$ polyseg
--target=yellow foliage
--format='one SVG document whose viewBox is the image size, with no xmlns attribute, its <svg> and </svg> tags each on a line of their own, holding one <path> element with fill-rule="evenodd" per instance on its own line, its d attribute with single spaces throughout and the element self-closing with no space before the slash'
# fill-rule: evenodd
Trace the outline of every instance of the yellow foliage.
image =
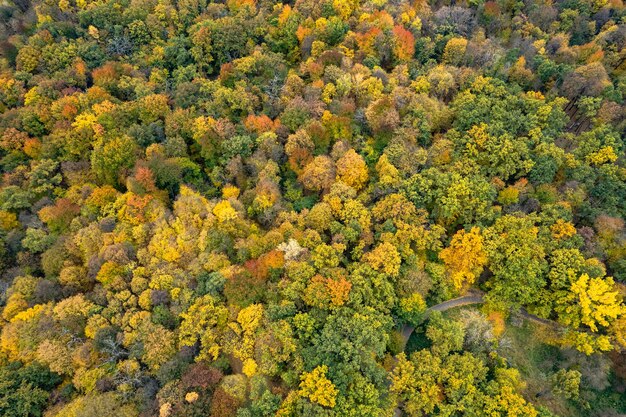
<svg viewBox="0 0 626 417">
<path fill-rule="evenodd" d="M 233 198 L 237 198 L 239 195 L 240 191 L 238 187 L 232 185 L 228 185 L 223 187 L 222 192 L 222 197 L 225 199 Z"/>
<path fill-rule="evenodd" d="M 214 298 L 209 295 L 197 299 L 187 312 L 180 315 L 182 322 L 179 331 L 179 342 L 181 346 L 194 346 L 199 340 L 201 344 L 201 351 L 196 360 L 215 360 L 219 355 L 221 348 L 218 342 L 219 329 L 225 327 L 228 316 L 228 310 L 224 307 L 216 304 Z"/>
<path fill-rule="evenodd" d="M 300 395 L 307 398 L 312 402 L 318 403 L 323 406 L 333 408 L 336 403 L 336 399 L 338 392 L 337 388 L 335 386 L 326 376 L 328 369 L 326 365 L 316 367 L 312 372 L 303 373 L 301 380 L 299 394 Z"/>
<path fill-rule="evenodd" d="M 344 21 L 348 19 L 351 15 L 359 6 L 359 0 L 333 0 L 333 7 L 340 17 Z"/>
<path fill-rule="evenodd" d="M 89 35 L 93 37 L 94 39 L 98 40 L 100 36 L 99 31 L 97 28 L 92 25 L 89 25 L 88 30 Z"/>
<path fill-rule="evenodd" d="M 394 277 L 398 275 L 399 273 L 401 262 L 401 258 L 399 253 L 395 246 L 388 242 L 383 242 L 370 252 L 364 255 L 365 261 L 374 269 L 378 271 Z"/>
<path fill-rule="evenodd" d="M 578 280 L 571 285 L 572 294 L 568 298 L 576 303 L 580 309 L 580 319 L 582 323 L 588 326 L 594 332 L 598 331 L 597 325 L 609 326 L 609 321 L 614 319 L 625 313 L 625 309 L 621 301 L 618 291 L 614 289 L 614 282 L 612 278 L 591 278 L 586 274 L 582 274 Z"/>
<path fill-rule="evenodd" d="M 322 93 L 322 99 L 326 104 L 330 104 L 332 102 L 333 98 L 336 94 L 336 88 L 334 84 L 333 83 L 329 83 L 325 85 L 325 86 Z"/>
<path fill-rule="evenodd" d="M 27 309 L 28 309 L 28 304 L 23 295 L 19 293 L 14 293 L 7 299 L 6 303 L 2 312 L 2 316 L 4 319 L 9 321 L 19 313 Z"/>
<path fill-rule="evenodd" d="M 401 179 L 400 174 L 398 170 L 389 160 L 386 154 L 383 154 L 379 159 L 376 165 L 376 170 L 378 174 L 379 178 L 379 184 L 383 186 L 395 187 L 400 184 Z"/>
<path fill-rule="evenodd" d="M 616 342 L 622 349 L 626 349 L 626 315 L 622 315 L 617 321 L 615 321 L 611 329 L 611 332 Z"/>
<path fill-rule="evenodd" d="M 571 331 L 564 336 L 563 341 L 566 346 L 572 346 L 579 351 L 588 355 L 601 351 L 609 351 L 613 349 L 609 337 L 605 335 L 593 335 L 585 332 Z"/>
<path fill-rule="evenodd" d="M 242 370 L 245 375 L 249 377 L 251 377 L 255 375 L 257 371 L 257 364 L 255 360 L 250 358 L 249 358 L 244 361 Z"/>
<path fill-rule="evenodd" d="M 237 321 L 241 326 L 243 331 L 247 333 L 251 333 L 255 331 L 260 325 L 263 317 L 263 304 L 254 304 L 245 308 L 240 311 L 237 317 Z"/>
<path fill-rule="evenodd" d="M 192 403 L 198 400 L 199 399 L 199 395 L 197 392 L 193 391 L 192 392 L 188 392 L 185 396 L 185 401 L 189 403 Z"/>
<path fill-rule="evenodd" d="M 505 329 L 505 321 L 503 313 L 498 311 L 492 311 L 487 317 L 488 321 L 491 322 L 493 329 L 493 333 L 495 337 L 500 337 L 504 333 Z"/>
<path fill-rule="evenodd" d="M 90 317 L 87 321 L 84 331 L 86 337 L 93 339 L 99 329 L 110 325 L 110 322 L 104 317 L 98 314 L 97 314 Z"/>
<path fill-rule="evenodd" d="M 449 40 L 446 45 L 444 49 L 443 57 L 443 61 L 445 62 L 454 64 L 460 62 L 464 54 L 465 54 L 468 42 L 465 38 L 458 37 L 454 37 Z"/>
<path fill-rule="evenodd" d="M 474 282 L 477 276 L 481 273 L 484 266 L 487 262 L 487 256 L 483 249 L 483 240 L 479 228 L 475 227 L 468 232 L 461 230 L 454 235 L 449 247 L 444 249 L 440 252 L 439 256 L 444 262 L 453 281 L 454 286 L 458 290 L 462 289 L 465 285 L 469 286 Z"/>
<path fill-rule="evenodd" d="M 82 113 L 77 115 L 74 122 L 72 123 L 72 127 L 80 132 L 87 132 L 91 133 L 94 132 L 94 127 L 97 123 L 97 119 L 95 115 L 91 113 Z"/>
<path fill-rule="evenodd" d="M 552 237 L 556 239 L 560 239 L 570 237 L 576 234 L 576 229 L 572 223 L 566 222 L 562 219 L 558 219 L 555 224 L 550 227 L 551 231 Z"/>
<path fill-rule="evenodd" d="M 512 186 L 510 186 L 500 191 L 498 198 L 498 202 L 504 205 L 514 204 L 518 202 L 519 198 L 519 189 Z"/>
<path fill-rule="evenodd" d="M 173 407 L 172 407 L 171 403 L 167 402 L 163 404 L 162 404 L 159 409 L 159 417 L 168 417 L 171 415 Z"/>
<path fill-rule="evenodd" d="M 100 368 L 88 369 L 80 368 L 75 374 L 72 382 L 80 391 L 88 393 L 95 390 L 97 381 L 102 379 L 107 373 L 107 369 L 103 367 L 98 367 Z"/>
<path fill-rule="evenodd" d="M 609 162 L 615 162 L 618 158 L 612 146 L 606 146 L 597 151 L 590 154 L 587 157 L 588 162 L 594 165 L 600 165 Z"/>
<path fill-rule="evenodd" d="M 423 312 L 426 308 L 426 303 L 423 298 L 421 294 L 416 292 L 407 297 L 405 297 L 400 299 L 400 307 L 403 312 L 408 313 L 419 313 Z"/>
<path fill-rule="evenodd" d="M 219 222 L 224 222 L 231 221 L 237 219 L 238 215 L 237 211 L 232 207 L 229 201 L 223 200 L 216 204 L 212 211 L 217 218 Z"/>
<path fill-rule="evenodd" d="M 16 214 L 6 211 L 0 209 L 0 228 L 5 231 L 8 231 L 12 229 L 17 228 L 19 225 Z"/>
</svg>

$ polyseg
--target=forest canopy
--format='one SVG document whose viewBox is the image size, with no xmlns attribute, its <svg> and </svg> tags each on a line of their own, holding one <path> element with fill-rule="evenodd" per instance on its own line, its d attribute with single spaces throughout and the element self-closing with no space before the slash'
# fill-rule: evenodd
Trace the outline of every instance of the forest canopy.
<svg viewBox="0 0 626 417">
<path fill-rule="evenodd" d="M 626 412 L 626 8 L 621 0 L 299 0 L 282 3 L 271 0 L 5 0 L 0 5 L 0 413 L 8 417 L 296 417 L 392 417 L 617 417 Z"/>
</svg>

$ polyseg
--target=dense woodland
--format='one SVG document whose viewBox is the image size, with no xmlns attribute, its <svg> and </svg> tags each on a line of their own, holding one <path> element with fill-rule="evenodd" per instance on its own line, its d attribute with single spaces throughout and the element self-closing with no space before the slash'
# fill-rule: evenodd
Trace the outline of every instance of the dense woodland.
<svg viewBox="0 0 626 417">
<path fill-rule="evenodd" d="M 3 0 L 0 13 L 0 415 L 8 417 L 259 417 L 280 416 L 617 417 L 626 414 L 626 191 L 626 9 L 621 0 L 299 0 L 287 3 L 259 0 Z M 426 309 L 470 292 L 483 292 L 485 303 L 448 314 Z M 534 344 L 545 350 L 536 383 L 529 375 Z M 401 330 L 416 327 L 407 345 Z M 526 333 L 519 347 L 512 335 Z"/>
</svg>

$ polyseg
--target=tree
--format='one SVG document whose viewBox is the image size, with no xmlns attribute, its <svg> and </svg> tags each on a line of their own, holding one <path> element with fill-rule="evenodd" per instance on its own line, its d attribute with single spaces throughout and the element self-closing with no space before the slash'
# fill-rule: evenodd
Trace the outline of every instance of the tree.
<svg viewBox="0 0 626 417">
<path fill-rule="evenodd" d="M 137 410 L 133 406 L 128 404 L 124 405 L 121 400 L 118 393 L 113 392 L 99 394 L 91 394 L 87 396 L 79 397 L 63 407 L 57 415 L 61 417 L 75 417 L 83 415 L 98 415 L 104 417 L 111 417 L 115 416 L 124 417 L 131 417 L 137 414 Z"/>
<path fill-rule="evenodd" d="M 507 134 L 499 136 L 490 135 L 486 124 L 482 123 L 472 127 L 464 138 L 457 142 L 459 146 L 463 147 L 462 152 L 469 158 L 475 161 L 480 166 L 482 171 L 488 176 L 497 177 L 505 182 L 512 177 L 519 177 L 525 175 L 531 170 L 533 166 L 526 140 L 512 137 Z"/>
<path fill-rule="evenodd" d="M 373 269 L 386 274 L 390 276 L 395 277 L 399 274 L 400 270 L 401 260 L 400 256 L 396 248 L 391 243 L 383 242 L 377 246 L 372 251 L 365 254 L 363 259 L 370 264 Z"/>
<path fill-rule="evenodd" d="M 493 212 L 490 206 L 496 195 L 496 191 L 493 185 L 486 181 L 484 177 L 473 175 L 465 175 L 455 172 L 444 172 L 434 168 L 430 168 L 414 175 L 403 184 L 403 193 L 417 208 L 426 208 L 438 223 L 451 228 L 456 225 L 469 225 L 476 222 L 487 220 L 493 216 Z"/>
<path fill-rule="evenodd" d="M 193 346 L 199 342 L 201 348 L 197 360 L 207 360 L 212 361 L 216 360 L 220 353 L 221 349 L 219 342 L 220 333 L 226 324 L 228 316 L 228 312 L 226 308 L 217 304 L 216 300 L 210 295 L 206 295 L 195 300 L 186 312 L 181 314 L 182 320 L 179 333 L 179 342 L 181 346 Z"/>
<path fill-rule="evenodd" d="M 363 158 L 352 149 L 349 149 L 336 163 L 337 180 L 341 181 L 352 187 L 358 191 L 367 183 L 368 177 L 368 170 Z"/>
<path fill-rule="evenodd" d="M 545 251 L 539 237 L 539 229 L 534 223 L 532 217 L 520 217 L 512 215 L 507 215 L 498 219 L 493 226 L 485 230 L 484 236 L 485 250 L 488 260 L 488 267 L 494 276 L 486 284 L 490 291 L 488 296 L 514 306 L 528 305 L 536 301 L 538 292 L 546 285 L 544 274 L 547 264 L 545 258 Z"/>
<path fill-rule="evenodd" d="M 0 368 L 0 411 L 3 416 L 10 417 L 35 416 L 42 415 L 50 396 L 50 392 L 61 382 L 61 378 L 44 367 L 35 363 L 24 366 L 18 362 L 11 362 L 2 365 Z"/>
<path fill-rule="evenodd" d="M 94 149 L 91 155 L 91 162 L 93 171 L 101 181 L 114 186 L 121 184 L 124 173 L 134 165 L 135 161 L 136 143 L 126 135 L 109 140 L 103 139 L 98 140 L 94 146 Z"/>
<path fill-rule="evenodd" d="M 613 278 L 590 278 L 588 274 L 583 274 L 571 283 L 570 292 L 566 293 L 562 298 L 557 300 L 557 305 L 555 309 L 559 315 L 559 320 L 570 327 L 577 328 L 581 325 L 587 326 L 594 332 L 599 331 L 598 326 L 609 327 L 611 322 L 626 313 L 626 309 L 622 303 L 619 293 L 614 287 Z"/>
<path fill-rule="evenodd" d="M 333 408 L 336 404 L 337 390 L 333 383 L 326 377 L 328 368 L 325 364 L 317 367 L 310 372 L 304 373 L 301 377 L 299 395 L 307 398 L 311 401 L 326 407 Z"/>
<path fill-rule="evenodd" d="M 366 118 L 374 133 L 383 135 L 392 132 L 400 124 L 400 117 L 390 97 L 385 96 L 371 103 L 367 108 L 365 112 Z"/>
<path fill-rule="evenodd" d="M 578 398 L 600 398 L 581 414 L 596 414 L 620 404 L 600 359 L 567 360 L 573 350 L 581 357 L 626 346 L 626 314 L 620 282 L 626 282 L 625 51 L 624 9 L 621 0 L 497 1 L 300 0 L 285 2 L 250 0 L 4 0 L 0 8 L 0 415 L 11 417 L 70 416 L 253 417 L 348 416 L 548 417 L 523 398 L 525 374 L 504 365 L 524 354 L 508 349 L 505 318 L 511 313 L 536 316 L 546 331 L 531 335 L 559 360 L 545 379 L 574 392 L 575 370 L 582 372 Z M 464 300 L 452 300 L 475 286 L 483 291 L 485 316 L 474 308 L 437 313 Z M 555 405 L 572 411 L 579 400 L 568 394 Z M 623 373 L 619 355 L 612 353 L 612 372 Z"/>
<path fill-rule="evenodd" d="M 569 370 L 561 369 L 550 377 L 553 385 L 553 392 L 558 395 L 562 395 L 568 399 L 577 399 L 579 395 L 579 389 L 581 377 L 581 373 L 576 370 Z"/>
<path fill-rule="evenodd" d="M 442 57 L 443 61 L 449 64 L 456 65 L 460 64 L 463 60 L 467 47 L 468 42 L 467 39 L 460 37 L 453 37 L 446 43 Z"/>
<path fill-rule="evenodd" d="M 313 161 L 306 165 L 299 177 L 300 182 L 308 189 L 314 191 L 320 191 L 329 189 L 335 178 L 335 165 L 331 159 L 327 156 L 318 156 L 313 159 Z"/>
<path fill-rule="evenodd" d="M 464 329 L 460 323 L 444 318 L 440 312 L 435 311 L 431 314 L 426 331 L 426 335 L 432 344 L 431 349 L 437 356 L 444 356 L 452 352 L 460 351 L 463 347 L 464 333 Z"/>
<path fill-rule="evenodd" d="M 603 65 L 599 62 L 593 62 L 577 68 L 564 79 L 562 89 L 566 96 L 572 99 L 576 99 L 581 96 L 598 96 L 604 89 L 610 85 L 609 77 Z"/>
<path fill-rule="evenodd" d="M 486 254 L 483 250 L 483 239 L 479 229 L 475 227 L 468 232 L 461 230 L 454 235 L 450 243 L 450 246 L 442 250 L 439 254 L 440 259 L 445 263 L 457 291 L 473 284 L 487 262 L 487 258 Z"/>
<path fill-rule="evenodd" d="M 46 223 L 50 230 L 57 233 L 65 231 L 69 226 L 72 219 L 80 213 L 80 207 L 69 200 L 65 198 L 61 198 L 52 206 L 47 206 L 41 209 L 38 214 L 41 220 Z"/>
<path fill-rule="evenodd" d="M 394 49 L 395 54 L 400 61 L 406 61 L 410 60 L 413 56 L 415 51 L 415 40 L 413 35 L 410 31 L 399 25 L 393 27 L 392 31 L 395 37 L 396 45 Z"/>
<path fill-rule="evenodd" d="M 290 166 L 296 173 L 300 173 L 309 163 L 313 157 L 312 155 L 315 145 L 306 131 L 301 129 L 287 138 L 287 142 L 285 145 L 285 152 L 289 159 Z"/>
</svg>

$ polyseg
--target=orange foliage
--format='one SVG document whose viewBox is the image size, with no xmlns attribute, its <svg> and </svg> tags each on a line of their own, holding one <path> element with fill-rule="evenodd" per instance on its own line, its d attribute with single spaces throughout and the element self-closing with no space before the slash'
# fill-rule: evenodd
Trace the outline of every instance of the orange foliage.
<svg viewBox="0 0 626 417">
<path fill-rule="evenodd" d="M 504 333 L 505 327 L 505 323 L 504 316 L 501 312 L 493 311 L 486 317 L 491 323 L 493 327 L 493 333 L 495 337 L 499 337 Z"/>
<path fill-rule="evenodd" d="M 304 39 L 312 34 L 313 30 L 310 28 L 302 26 L 299 26 L 297 30 L 296 31 L 296 36 L 298 39 L 301 43 Z"/>
<path fill-rule="evenodd" d="M 117 75 L 115 68 L 113 63 L 107 63 L 101 67 L 97 68 L 92 71 L 92 75 L 93 81 L 95 85 L 103 85 L 109 82 L 114 81 Z"/>
<path fill-rule="evenodd" d="M 403 61 L 408 60 L 412 58 L 415 51 L 415 41 L 414 37 L 411 32 L 407 30 L 403 27 L 399 25 L 395 25 L 393 29 L 393 33 L 396 39 L 397 43 L 395 48 L 395 52 L 398 58 Z"/>
<path fill-rule="evenodd" d="M 70 221 L 77 215 L 80 213 L 80 207 L 66 198 L 61 198 L 53 205 L 42 208 L 38 213 L 41 220 L 49 226 L 53 231 L 59 231 L 69 226 Z"/>
<path fill-rule="evenodd" d="M 267 115 L 258 115 L 260 116 L 253 115 L 249 115 L 243 122 L 245 127 L 249 130 L 255 132 L 259 134 L 270 131 L 274 131 L 277 126 L 277 124 L 270 119 Z"/>
<path fill-rule="evenodd" d="M 338 279 L 334 279 L 328 278 L 326 282 L 326 288 L 329 294 L 331 303 L 335 306 L 342 306 L 348 299 L 350 291 L 352 286 L 351 282 L 342 277 Z"/>
<path fill-rule="evenodd" d="M 30 138 L 25 141 L 23 148 L 24 153 L 28 156 L 32 158 L 36 158 L 39 156 L 41 149 L 42 145 L 40 140 L 36 138 Z"/>
<path fill-rule="evenodd" d="M 595 52 L 588 57 L 586 62 L 588 63 L 597 62 L 601 61 L 604 57 L 604 52 L 603 50 L 599 50 Z"/>
<path fill-rule="evenodd" d="M 313 277 L 306 288 L 304 296 L 304 301 L 308 304 L 320 308 L 328 308 L 331 306 L 338 307 L 344 305 L 348 300 L 352 285 L 343 275 L 336 278 L 327 278 L 318 274 Z"/>
<path fill-rule="evenodd" d="M 126 204 L 126 210 L 124 210 L 124 219 L 128 221 L 132 224 L 137 225 L 146 222 L 147 207 L 154 197 L 148 194 L 143 196 L 140 196 L 135 194 L 131 194 L 127 199 Z"/>
<path fill-rule="evenodd" d="M 292 13 L 292 8 L 287 4 L 283 6 L 283 9 L 278 17 L 278 21 L 279 25 L 283 25 L 287 20 Z"/>
<path fill-rule="evenodd" d="M 151 192 L 156 190 L 155 181 L 153 173 L 149 168 L 140 166 L 136 170 L 135 174 L 135 178 L 140 185 L 147 191 Z"/>
<path fill-rule="evenodd" d="M 112 186 L 106 185 L 101 187 L 95 188 L 87 200 L 87 204 L 95 207 L 100 208 L 115 201 L 117 197 L 117 192 Z"/>
<path fill-rule="evenodd" d="M 283 252 L 277 250 L 273 250 L 257 258 L 256 260 L 248 260 L 245 265 L 246 269 L 256 278 L 264 281 L 269 278 L 271 270 L 276 270 L 282 268 L 284 265 L 284 256 Z"/>
<path fill-rule="evenodd" d="M 374 47 L 376 39 L 383 34 L 382 30 L 377 27 L 373 27 L 366 32 L 362 34 L 360 33 L 356 35 L 356 40 L 360 50 L 367 54 L 371 54 L 374 53 Z"/>
<path fill-rule="evenodd" d="M 484 14 L 490 17 L 495 17 L 499 15 L 500 13 L 500 7 L 497 2 L 493 1 L 486 1 L 484 5 Z"/>
</svg>

